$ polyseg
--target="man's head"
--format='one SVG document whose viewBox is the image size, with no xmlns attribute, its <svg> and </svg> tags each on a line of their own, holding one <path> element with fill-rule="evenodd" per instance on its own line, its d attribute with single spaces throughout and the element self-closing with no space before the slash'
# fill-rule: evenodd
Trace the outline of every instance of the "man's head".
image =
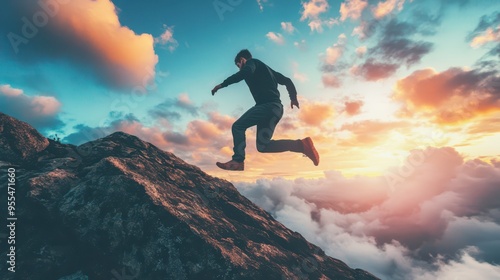
<svg viewBox="0 0 500 280">
<path fill-rule="evenodd" d="M 237 54 L 235 58 L 235 62 L 236 66 L 240 69 L 244 66 L 247 60 L 252 58 L 252 56 L 250 52 L 246 49 L 243 49 Z"/>
</svg>

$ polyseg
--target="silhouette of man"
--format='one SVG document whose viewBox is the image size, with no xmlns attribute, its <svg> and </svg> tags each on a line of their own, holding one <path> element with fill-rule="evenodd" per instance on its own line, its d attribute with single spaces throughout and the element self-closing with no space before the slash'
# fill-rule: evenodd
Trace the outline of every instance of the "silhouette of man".
<svg viewBox="0 0 500 280">
<path fill-rule="evenodd" d="M 233 142 L 234 146 L 233 150 L 234 154 L 229 162 L 224 163 L 216 162 L 217 166 L 226 170 L 231 170 L 240 171 L 244 170 L 244 166 L 246 142 L 245 133 L 248 128 L 256 125 L 257 129 L 256 146 L 258 151 L 264 153 L 276 153 L 290 151 L 304 154 L 313 161 L 316 166 L 319 164 L 319 156 L 310 137 L 299 140 L 272 140 L 273 133 L 277 124 L 283 115 L 283 106 L 280 99 L 280 94 L 278 90 L 278 84 L 285 85 L 287 89 L 291 102 L 291 108 L 295 107 L 299 108 L 296 89 L 291 79 L 272 69 L 261 61 L 252 57 L 251 53 L 246 49 L 239 51 L 235 58 L 235 63 L 239 70 L 238 72 L 229 77 L 220 84 L 215 86 L 211 91 L 213 96 L 220 89 L 239 82 L 244 79 L 248 86 L 256 104 L 242 115 L 232 126 Z"/>
</svg>

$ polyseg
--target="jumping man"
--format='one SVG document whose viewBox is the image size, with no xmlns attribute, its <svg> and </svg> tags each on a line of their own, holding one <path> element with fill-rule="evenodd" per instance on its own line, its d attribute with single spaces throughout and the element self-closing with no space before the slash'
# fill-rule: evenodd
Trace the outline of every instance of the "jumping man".
<svg viewBox="0 0 500 280">
<path fill-rule="evenodd" d="M 286 86 L 291 102 L 291 108 L 295 107 L 299 108 L 296 89 L 291 79 L 275 71 L 258 59 L 254 59 L 249 51 L 245 49 L 239 52 L 235 58 L 235 63 L 239 70 L 238 72 L 229 77 L 220 84 L 214 87 L 211 92 L 213 96 L 220 89 L 239 82 L 244 79 L 248 86 L 256 104 L 242 115 L 232 126 L 234 149 L 233 147 L 234 154 L 229 162 L 224 163 L 216 162 L 217 166 L 226 170 L 231 170 L 240 171 L 244 170 L 244 166 L 246 142 L 245 133 L 248 128 L 257 125 L 257 137 L 256 146 L 258 151 L 264 153 L 274 153 L 290 151 L 304 154 L 313 161 L 316 167 L 319 163 L 319 156 L 310 137 L 299 140 L 272 140 L 273 133 L 277 124 L 283 115 L 283 106 L 280 99 L 280 94 L 277 88 L 279 84 Z"/>
</svg>

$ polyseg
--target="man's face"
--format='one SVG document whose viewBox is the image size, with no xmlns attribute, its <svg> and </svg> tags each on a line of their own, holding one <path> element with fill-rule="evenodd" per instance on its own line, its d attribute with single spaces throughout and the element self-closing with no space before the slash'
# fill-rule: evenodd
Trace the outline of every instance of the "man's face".
<svg viewBox="0 0 500 280">
<path fill-rule="evenodd" d="M 240 58 L 238 62 L 236 62 L 236 66 L 241 70 L 241 68 L 245 65 L 245 61 L 247 61 L 243 58 Z"/>
</svg>

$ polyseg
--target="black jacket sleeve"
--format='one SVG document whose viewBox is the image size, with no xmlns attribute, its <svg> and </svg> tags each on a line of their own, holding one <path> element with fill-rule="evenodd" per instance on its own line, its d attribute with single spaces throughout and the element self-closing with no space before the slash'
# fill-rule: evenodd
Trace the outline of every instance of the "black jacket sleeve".
<svg viewBox="0 0 500 280">
<path fill-rule="evenodd" d="M 222 87 L 226 87 L 232 84 L 237 83 L 241 81 L 254 73 L 256 68 L 255 62 L 251 59 L 246 62 L 244 67 L 238 72 L 234 74 L 226 79 L 221 84 Z"/>
<path fill-rule="evenodd" d="M 280 73 L 273 70 L 272 70 L 274 75 L 276 78 L 278 83 L 282 85 L 285 85 L 289 95 L 291 101 L 296 101 L 297 99 L 297 92 L 295 87 L 291 79 L 285 76 Z"/>
</svg>

